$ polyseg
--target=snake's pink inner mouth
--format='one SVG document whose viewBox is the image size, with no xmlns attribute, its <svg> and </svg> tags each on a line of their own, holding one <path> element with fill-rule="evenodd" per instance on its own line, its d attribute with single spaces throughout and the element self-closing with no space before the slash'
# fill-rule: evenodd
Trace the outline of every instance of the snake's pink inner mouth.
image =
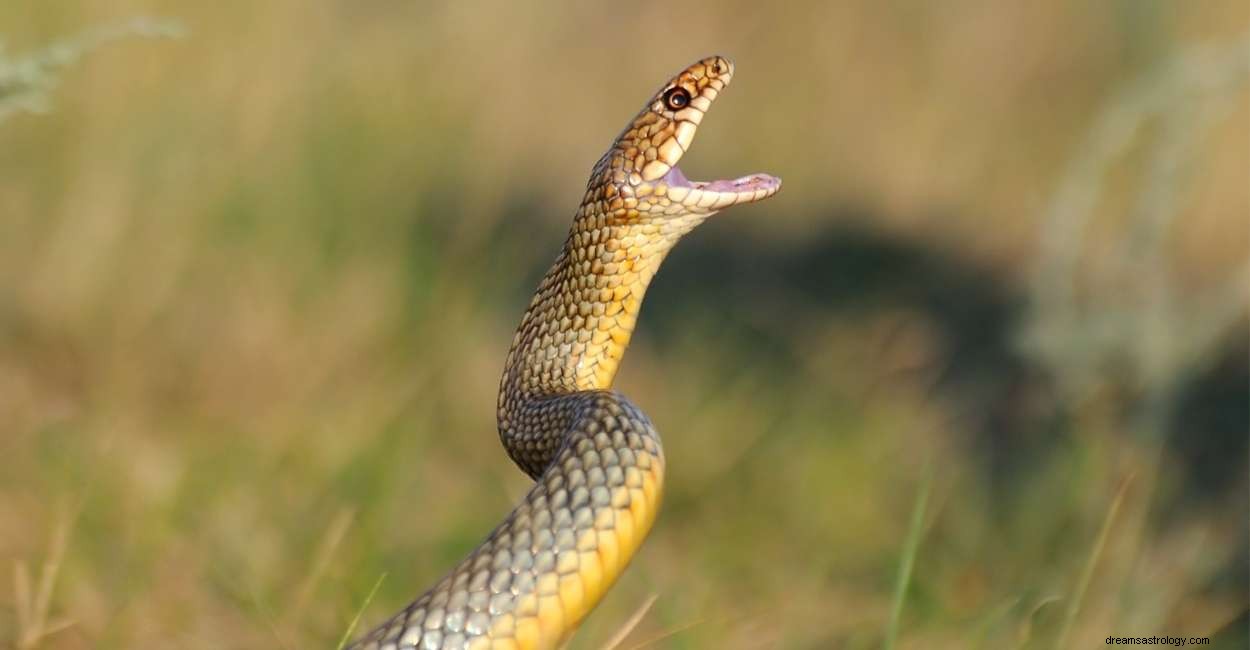
<svg viewBox="0 0 1250 650">
<path fill-rule="evenodd" d="M 670 186 L 690 188 L 714 192 L 753 192 L 760 189 L 776 190 L 780 185 L 781 180 L 768 174 L 756 173 L 730 180 L 700 181 L 690 181 L 678 167 L 674 166 L 659 180 Z"/>
</svg>

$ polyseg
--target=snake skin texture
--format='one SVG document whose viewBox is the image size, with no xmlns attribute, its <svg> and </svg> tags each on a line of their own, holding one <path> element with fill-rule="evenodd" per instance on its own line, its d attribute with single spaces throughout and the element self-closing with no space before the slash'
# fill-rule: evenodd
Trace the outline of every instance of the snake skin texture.
<svg viewBox="0 0 1250 650">
<path fill-rule="evenodd" d="M 660 502 L 665 467 L 659 436 L 644 412 L 610 387 L 635 325 L 645 291 L 666 255 L 682 236 L 722 208 L 763 199 L 779 191 L 780 179 L 763 174 L 709 182 L 688 181 L 676 165 L 691 143 L 704 114 L 732 77 L 733 65 L 723 57 L 709 57 L 690 66 L 665 83 L 596 164 L 562 250 L 538 288 L 520 324 L 505 364 L 497 408 L 499 434 L 508 454 L 536 483 L 501 525 L 447 576 L 398 614 L 349 647 L 361 649 L 546 649 L 562 645 L 623 571 L 654 523 Z"/>
</svg>

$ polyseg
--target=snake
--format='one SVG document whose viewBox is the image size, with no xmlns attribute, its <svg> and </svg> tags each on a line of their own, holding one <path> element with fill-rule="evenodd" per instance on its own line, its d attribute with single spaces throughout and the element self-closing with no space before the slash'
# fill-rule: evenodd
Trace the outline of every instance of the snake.
<svg viewBox="0 0 1250 650">
<path fill-rule="evenodd" d="M 503 522 L 453 570 L 399 612 L 348 647 L 360 650 L 426 649 L 523 650 L 561 647 L 623 572 L 656 521 L 666 467 L 659 436 L 648 416 L 625 396 L 612 390 L 613 380 L 634 329 L 645 292 L 667 254 L 684 235 L 724 208 L 760 201 L 779 192 L 781 179 L 761 172 L 730 180 L 690 181 L 678 167 L 708 109 L 733 78 L 734 66 L 726 57 L 712 56 L 693 63 L 668 80 L 648 101 L 594 166 L 560 253 L 540 283 L 521 320 L 505 361 L 497 403 L 498 432 L 509 458 L 535 482 Z"/>
</svg>

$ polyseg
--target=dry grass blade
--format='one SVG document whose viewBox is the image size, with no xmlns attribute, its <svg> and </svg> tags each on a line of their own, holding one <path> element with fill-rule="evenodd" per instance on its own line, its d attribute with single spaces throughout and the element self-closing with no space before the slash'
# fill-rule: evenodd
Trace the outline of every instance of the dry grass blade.
<svg viewBox="0 0 1250 650">
<path fill-rule="evenodd" d="M 15 577 L 16 605 L 18 617 L 17 649 L 24 650 L 36 647 L 42 639 L 73 624 L 70 620 L 50 621 L 49 616 L 54 590 L 67 548 L 74 517 L 69 515 L 59 521 L 53 534 L 48 554 L 40 570 L 37 588 L 32 591 L 30 574 L 25 564 L 19 561 L 16 566 Z"/>
<path fill-rule="evenodd" d="M 284 615 L 284 629 L 293 630 L 297 628 L 318 584 L 325 573 L 335 552 L 340 545 L 355 518 L 355 508 L 343 508 L 334 517 L 321 540 L 312 566 L 298 588 L 295 599 Z"/>
<path fill-rule="evenodd" d="M 1055 595 L 1044 599 L 1037 603 L 1021 623 L 1017 636 L 1017 642 L 1016 646 L 1017 650 L 1027 647 L 1032 639 L 1033 625 L 1034 621 L 1040 612 L 1048 606 L 1063 600 Z"/>
<path fill-rule="evenodd" d="M 1127 489 L 1133 479 L 1131 475 L 1122 481 L 1109 507 L 1101 528 L 1068 605 L 1056 642 L 1055 647 L 1059 649 L 1067 647 L 1066 641 L 1078 613 L 1095 568 L 1101 556 L 1111 529 L 1123 500 Z"/>
<path fill-rule="evenodd" d="M 15 606 L 19 638 L 23 638 L 23 631 L 30 628 L 32 615 L 31 610 L 32 603 L 30 574 L 27 566 L 22 560 L 15 561 L 14 576 Z"/>
<path fill-rule="evenodd" d="M 986 645 L 986 641 L 992 632 L 1011 611 L 1020 605 L 1021 599 L 1017 597 L 1013 597 L 992 610 L 976 627 L 973 637 L 975 641 L 968 647 L 978 650 Z"/>
<path fill-rule="evenodd" d="M 658 594 L 651 594 L 603 646 L 602 650 L 613 650 L 621 644 L 643 619 L 658 598 Z"/>
<path fill-rule="evenodd" d="M 658 642 L 692 628 L 703 623 L 703 620 L 695 620 L 683 625 L 678 626 L 665 631 L 628 648 L 628 650 L 639 650 L 649 647 Z"/>
</svg>

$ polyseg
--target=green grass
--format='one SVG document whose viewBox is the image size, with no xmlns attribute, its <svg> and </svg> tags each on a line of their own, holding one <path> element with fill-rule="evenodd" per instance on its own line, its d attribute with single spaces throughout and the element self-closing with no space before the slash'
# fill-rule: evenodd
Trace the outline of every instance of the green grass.
<svg viewBox="0 0 1250 650">
<path fill-rule="evenodd" d="M 923 474 L 924 478 L 919 488 L 908 531 L 900 558 L 896 583 L 889 621 L 885 634 L 884 650 L 893 650 L 898 639 L 903 611 L 907 593 L 911 581 L 913 569 L 923 535 L 925 513 L 932 484 L 932 468 L 926 468 Z"/>
<path fill-rule="evenodd" d="M 367 608 L 385 579 L 386 574 L 382 574 L 378 579 L 374 586 L 362 603 L 361 607 L 345 630 L 336 647 L 342 649 L 357 635 L 357 629 L 362 615 Z"/>
<path fill-rule="evenodd" d="M 1202 498 L 1192 498 L 1185 456 L 1142 427 L 1189 441 L 1212 439 L 1211 419 L 1168 422 L 1185 395 L 1218 396 L 1201 378 L 1243 338 L 1244 316 L 1155 293 L 1154 275 L 1099 267 L 1135 229 L 1143 183 L 1173 182 L 1171 227 L 1154 229 L 1172 291 L 1197 296 L 1235 276 L 1245 258 L 1246 168 L 1244 86 L 1200 97 L 1192 147 L 1157 144 L 1155 126 L 1191 104 L 1163 102 L 1108 163 L 1087 151 L 1106 106 L 1197 43 L 1234 44 L 1247 23 L 1240 3 L 1029 8 L 817 3 L 785 11 L 646 3 L 581 12 L 503 5 L 472 15 L 456 6 L 176 2 L 159 9 L 187 26 L 182 39 L 119 39 L 54 72 L 43 113 L 11 112 L 0 128 L 0 648 L 327 647 L 400 609 L 480 541 L 528 485 L 499 449 L 492 408 L 504 354 L 534 281 L 557 250 L 591 164 L 659 78 L 697 56 L 721 49 L 738 61 L 738 75 L 683 166 L 694 178 L 767 170 L 786 179 L 778 198 L 716 218 L 677 249 L 661 276 L 617 383 L 660 427 L 669 467 L 663 511 L 641 554 L 573 640 L 570 648 L 1041 648 L 1098 646 L 1107 634 L 1209 634 L 1245 608 L 1245 589 L 1220 579 L 1244 552 L 1245 462 Z M 129 14 L 71 0 L 39 7 L 0 4 L 8 61 Z M 1069 265 L 1048 277 L 1037 255 L 1066 177 L 1088 202 Z M 647 56 L 604 58 L 605 24 L 656 27 Z M 1223 325 L 1199 337 L 1155 327 L 1183 316 Z M 1070 160 L 1096 160 L 1103 174 L 1068 173 Z M 1040 300 L 1042 288 L 1072 287 L 1063 301 Z M 1156 175 L 1166 153 L 1184 173 Z M 832 231 L 843 247 L 815 248 Z"/>
</svg>

